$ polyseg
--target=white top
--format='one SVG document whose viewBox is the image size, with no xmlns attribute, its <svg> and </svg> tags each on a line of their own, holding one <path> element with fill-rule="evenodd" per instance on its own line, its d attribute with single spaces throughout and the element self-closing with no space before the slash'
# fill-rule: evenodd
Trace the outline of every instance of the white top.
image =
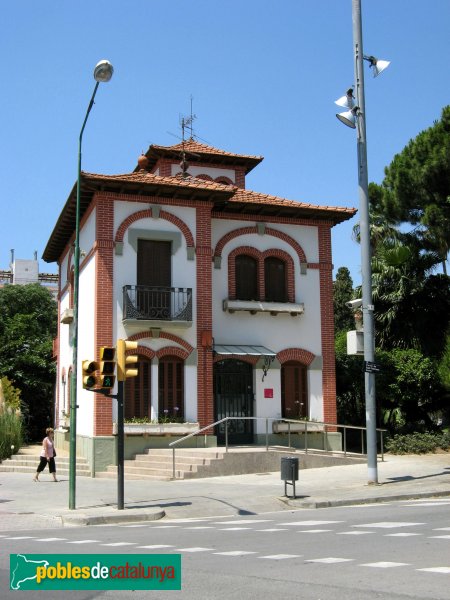
<svg viewBox="0 0 450 600">
<path fill-rule="evenodd" d="M 45 437 L 43 441 L 43 445 L 42 450 L 40 455 L 41 457 L 50 458 L 54 457 L 54 446 L 52 441 L 49 437 Z"/>
</svg>

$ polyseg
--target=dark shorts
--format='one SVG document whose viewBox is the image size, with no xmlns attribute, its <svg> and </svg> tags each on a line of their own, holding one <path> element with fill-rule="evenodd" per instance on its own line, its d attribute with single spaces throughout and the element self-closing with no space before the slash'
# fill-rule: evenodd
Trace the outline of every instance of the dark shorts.
<svg viewBox="0 0 450 600">
<path fill-rule="evenodd" d="M 50 473 L 56 473 L 56 469 L 55 460 L 53 457 L 48 460 L 44 457 L 40 457 L 40 462 L 38 466 L 37 471 L 38 473 L 42 472 L 45 468 L 48 463 Z"/>
</svg>

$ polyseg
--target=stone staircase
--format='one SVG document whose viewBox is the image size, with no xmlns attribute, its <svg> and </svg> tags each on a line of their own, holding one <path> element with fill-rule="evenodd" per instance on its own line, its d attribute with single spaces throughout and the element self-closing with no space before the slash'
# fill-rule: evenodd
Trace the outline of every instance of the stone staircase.
<svg viewBox="0 0 450 600">
<path fill-rule="evenodd" d="M 290 449 L 273 448 L 266 452 L 264 448 L 230 448 L 228 452 L 223 448 L 180 448 L 176 450 L 175 479 L 188 479 L 280 471 L 281 456 L 298 456 L 300 469 L 331 466 L 338 464 L 350 464 L 364 460 L 347 457 L 310 453 L 306 454 Z M 173 479 L 173 455 L 171 449 L 147 449 L 144 453 L 136 455 L 134 459 L 124 461 L 124 479 L 163 480 Z M 97 478 L 117 478 L 117 465 L 110 465 L 107 470 L 96 474 Z"/>
<path fill-rule="evenodd" d="M 124 461 L 124 473 L 126 479 L 145 479 L 168 480 L 173 479 L 173 461 L 171 449 L 147 449 L 144 453 L 136 455 L 134 459 Z M 197 449 L 177 449 L 176 454 L 176 469 L 175 474 L 177 479 L 185 479 L 197 477 L 212 477 L 217 469 L 212 466 L 215 461 L 224 461 L 225 450 L 220 448 L 208 449 Z M 112 478 L 117 478 L 117 465 L 110 465 L 106 472 L 97 473 L 97 477 Z"/>
<path fill-rule="evenodd" d="M 294 455 L 298 457 L 300 469 L 323 467 L 361 462 L 365 460 L 361 455 L 344 457 L 341 453 L 326 453 L 310 451 L 306 454 L 293 448 L 271 447 L 267 453 L 265 447 L 231 447 L 227 453 L 225 448 L 176 448 L 175 479 L 203 478 L 254 473 L 262 473 L 280 471 L 281 457 Z M 160 449 L 150 448 L 141 454 L 137 454 L 133 459 L 124 461 L 124 479 L 159 480 L 173 480 L 173 454 L 171 449 Z M 39 463 L 40 445 L 22 447 L 18 453 L 0 463 L 0 472 L 10 472 L 34 474 Z M 58 477 L 69 476 L 69 458 L 67 452 L 57 449 L 58 453 L 56 460 Z M 89 465 L 84 457 L 77 457 L 77 476 L 92 476 Z M 96 478 L 117 479 L 117 465 L 110 465 L 106 471 L 96 473 Z M 41 477 L 51 477 L 46 468 Z"/>
<path fill-rule="evenodd" d="M 28 473 L 33 474 L 35 473 L 40 460 L 41 445 L 29 445 L 20 449 L 18 453 L 14 454 L 11 458 L 3 460 L 0 464 L 0 472 L 5 472 Z M 57 476 L 69 476 L 69 458 L 67 452 L 61 451 L 57 448 L 56 466 Z M 81 457 L 77 457 L 77 461 L 76 476 L 91 476 L 90 468 L 85 458 Z M 48 467 L 46 467 L 41 476 L 49 475 Z"/>
</svg>

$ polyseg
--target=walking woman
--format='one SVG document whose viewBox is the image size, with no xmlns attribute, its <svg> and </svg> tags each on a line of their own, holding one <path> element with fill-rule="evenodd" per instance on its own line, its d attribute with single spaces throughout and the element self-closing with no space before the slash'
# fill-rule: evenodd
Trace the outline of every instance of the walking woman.
<svg viewBox="0 0 450 600">
<path fill-rule="evenodd" d="M 47 464 L 47 462 L 49 466 L 49 470 L 53 477 L 53 479 L 56 483 L 58 481 L 56 477 L 56 467 L 55 462 L 56 452 L 54 446 L 53 438 L 54 432 L 53 428 L 46 428 L 46 436 L 43 441 L 42 450 L 40 456 L 40 462 L 33 480 L 38 483 L 40 473 L 44 470 Z"/>
</svg>

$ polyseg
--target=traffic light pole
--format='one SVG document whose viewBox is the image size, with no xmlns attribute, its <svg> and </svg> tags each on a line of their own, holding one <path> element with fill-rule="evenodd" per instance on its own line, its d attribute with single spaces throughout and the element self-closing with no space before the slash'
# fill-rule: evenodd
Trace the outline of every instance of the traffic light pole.
<svg viewBox="0 0 450 600">
<path fill-rule="evenodd" d="M 118 479 L 117 498 L 118 496 L 117 505 L 117 510 L 124 510 L 124 382 L 120 380 L 118 381 L 117 404 L 118 408 L 117 421 L 118 426 L 117 439 L 117 475 Z"/>
<path fill-rule="evenodd" d="M 138 346 L 138 342 L 119 339 L 117 341 L 117 381 L 118 385 L 117 400 L 117 405 L 118 409 L 117 416 L 117 423 L 118 427 L 117 436 L 117 464 L 118 486 L 118 499 L 117 506 L 118 510 L 124 510 L 124 399 L 124 383 L 127 377 L 133 377 L 138 375 L 138 369 L 127 369 L 127 364 L 134 364 L 138 361 L 137 356 L 126 356 L 126 351 L 135 350 Z"/>
</svg>

